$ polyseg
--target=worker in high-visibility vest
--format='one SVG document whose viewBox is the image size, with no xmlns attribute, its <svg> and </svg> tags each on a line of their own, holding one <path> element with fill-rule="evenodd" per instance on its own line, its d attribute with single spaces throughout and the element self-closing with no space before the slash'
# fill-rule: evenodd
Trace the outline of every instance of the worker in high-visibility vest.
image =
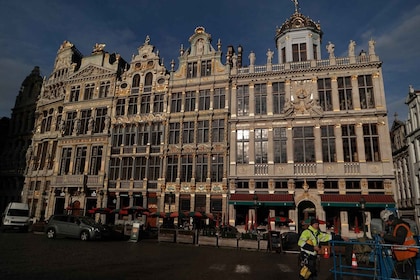
<svg viewBox="0 0 420 280">
<path fill-rule="evenodd" d="M 393 278 L 404 279 L 414 279 L 415 273 L 416 275 L 415 266 L 416 258 L 418 251 L 417 243 L 415 239 L 408 223 L 399 218 L 390 210 L 386 209 L 380 212 L 381 219 L 383 220 L 388 228 L 388 232 L 380 233 L 385 243 L 397 245 L 392 247 L 393 255 L 395 261 L 394 270 L 392 276 Z"/>
<path fill-rule="evenodd" d="M 299 275 L 299 279 L 317 279 L 317 256 L 322 253 L 320 243 L 323 242 L 327 242 L 331 240 L 337 240 L 341 241 L 349 239 L 342 236 L 329 233 L 321 232 L 319 228 L 319 219 L 311 219 L 309 227 L 302 232 L 298 241 L 298 245 L 301 251 L 300 256 L 300 261 L 301 269 Z"/>
</svg>

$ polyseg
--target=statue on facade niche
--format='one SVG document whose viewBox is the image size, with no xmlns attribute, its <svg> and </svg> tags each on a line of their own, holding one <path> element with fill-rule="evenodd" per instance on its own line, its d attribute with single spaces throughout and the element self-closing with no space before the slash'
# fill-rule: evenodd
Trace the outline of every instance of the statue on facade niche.
<svg viewBox="0 0 420 280">
<path fill-rule="evenodd" d="M 60 134 L 64 134 L 65 130 L 65 122 L 62 118 L 59 123 L 59 131 L 62 133 Z"/>
<path fill-rule="evenodd" d="M 371 41 L 370 39 L 368 43 L 369 45 L 369 55 L 375 55 L 375 43 L 376 43 L 372 38 Z"/>
<path fill-rule="evenodd" d="M 329 41 L 326 47 L 327 50 L 329 54 L 329 58 L 333 58 L 335 57 L 334 53 L 335 45 L 330 42 Z"/>
<path fill-rule="evenodd" d="M 348 48 L 348 55 L 349 57 L 354 56 L 355 56 L 355 45 L 356 45 L 355 41 L 351 40 L 350 41 Z"/>
<path fill-rule="evenodd" d="M 92 131 L 94 122 L 93 117 L 91 117 L 88 122 L 88 130 L 91 131 Z"/>
<path fill-rule="evenodd" d="M 235 54 L 233 54 L 232 59 L 233 67 L 235 68 L 237 65 L 237 55 Z"/>
<path fill-rule="evenodd" d="M 93 52 L 91 53 L 96 53 L 101 52 L 103 51 L 106 45 L 107 44 L 100 44 L 96 43 L 93 49 Z"/>
<path fill-rule="evenodd" d="M 274 52 L 269 49 L 268 50 L 266 54 L 267 56 L 267 64 L 271 64 L 272 63 L 272 59 L 274 54 Z"/>
<path fill-rule="evenodd" d="M 255 54 L 252 50 L 251 53 L 250 52 L 248 59 L 249 57 L 250 62 L 250 66 L 254 66 L 255 62 Z"/>
<path fill-rule="evenodd" d="M 150 43 L 150 38 L 148 34 L 145 39 L 144 45 L 149 45 Z"/>
</svg>

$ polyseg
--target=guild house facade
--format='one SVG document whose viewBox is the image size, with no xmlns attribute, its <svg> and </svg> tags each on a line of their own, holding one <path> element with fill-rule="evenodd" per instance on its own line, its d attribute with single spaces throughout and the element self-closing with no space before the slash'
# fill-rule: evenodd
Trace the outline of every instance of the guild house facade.
<svg viewBox="0 0 420 280">
<path fill-rule="evenodd" d="M 221 41 L 213 42 L 212 37 L 204 27 L 196 27 L 186 46 L 179 47 L 178 63 L 172 61 L 167 69 L 148 36 L 128 63 L 118 55 L 106 53 L 104 44 L 96 44 L 90 56 L 83 56 L 72 43 L 65 41 L 58 50 L 53 73 L 44 81 L 37 107 L 36 129 L 28 162 L 23 199 L 30 203 L 37 218 L 65 211 L 86 215 L 93 208 L 113 208 L 115 213 L 105 217 L 112 223 L 123 219 L 119 209 L 132 206 L 148 208 L 151 213 L 198 212 L 213 216 L 218 222 L 243 227 L 267 224 L 268 218 L 273 218 L 272 227 L 286 217 L 290 220 L 289 226 L 297 230 L 305 219 L 316 217 L 326 222 L 326 227 L 338 229 L 342 232 L 353 232 L 379 214 L 383 207 L 395 207 L 393 166 L 381 62 L 375 51 L 375 42 L 370 40 L 366 51 L 357 50 L 355 41 L 341 42 L 348 51 L 345 57 L 336 57 L 334 43 L 322 44 L 322 31 L 320 25 L 301 13 L 296 4 L 295 11 L 274 33 L 274 46 L 263 51 L 265 64 L 256 66 L 256 53 L 243 51 L 247 46 L 228 46 L 223 54 Z M 163 222 L 158 214 L 145 218 L 152 227 Z M 323 47 L 329 57 L 322 58 Z"/>
</svg>

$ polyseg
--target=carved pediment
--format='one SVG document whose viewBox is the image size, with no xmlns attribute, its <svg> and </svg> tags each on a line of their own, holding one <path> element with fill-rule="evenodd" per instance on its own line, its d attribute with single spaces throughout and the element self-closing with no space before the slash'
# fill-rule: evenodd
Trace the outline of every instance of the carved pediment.
<svg viewBox="0 0 420 280">
<path fill-rule="evenodd" d="M 80 70 L 73 75 L 69 77 L 69 80 L 74 80 L 82 78 L 90 77 L 91 78 L 97 76 L 99 76 L 109 74 L 114 74 L 114 72 L 104 68 L 92 65 L 88 65 L 88 66 Z"/>
<path fill-rule="evenodd" d="M 310 80 L 302 80 L 298 81 L 291 82 L 291 93 L 290 100 L 286 100 L 286 103 L 284 109 L 284 114 L 287 116 L 310 115 L 316 115 L 318 116 L 322 114 L 322 109 L 319 105 L 317 99 L 316 101 L 314 97 L 316 92 L 317 92 L 316 83 L 314 83 Z"/>
</svg>

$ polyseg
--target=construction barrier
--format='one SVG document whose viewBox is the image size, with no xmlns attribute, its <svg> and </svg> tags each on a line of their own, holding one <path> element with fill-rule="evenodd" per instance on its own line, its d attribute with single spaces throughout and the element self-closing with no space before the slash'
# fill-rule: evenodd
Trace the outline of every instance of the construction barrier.
<svg viewBox="0 0 420 280">
<path fill-rule="evenodd" d="M 334 258 L 333 263 L 333 268 L 329 270 L 334 274 L 334 279 L 343 279 L 343 276 L 351 276 L 382 280 L 396 279 L 392 278 L 395 262 L 392 252 L 393 245 L 389 244 L 384 244 L 380 236 L 375 236 L 374 239 L 342 241 L 331 241 L 331 257 Z M 407 249 L 420 248 L 419 246 L 400 246 L 400 248 L 404 247 Z M 417 275 L 419 275 L 419 264 L 416 264 Z M 419 256 L 416 260 L 420 260 Z"/>
</svg>

